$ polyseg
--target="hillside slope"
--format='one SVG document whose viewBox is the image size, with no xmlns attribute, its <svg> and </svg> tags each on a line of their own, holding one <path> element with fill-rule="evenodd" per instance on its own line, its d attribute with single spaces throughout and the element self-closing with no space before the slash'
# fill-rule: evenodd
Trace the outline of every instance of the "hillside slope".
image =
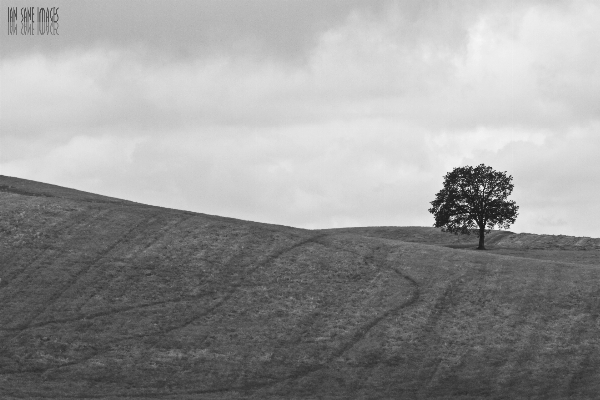
<svg viewBox="0 0 600 400">
<path fill-rule="evenodd" d="M 453 248 L 469 248 L 478 246 L 478 238 L 476 234 L 468 235 L 458 235 L 445 232 L 438 228 L 426 227 L 406 227 L 385 226 L 381 227 L 364 227 L 344 228 L 324 229 L 320 231 L 336 234 L 345 233 L 357 234 L 362 236 L 398 240 L 406 242 L 410 242 L 445 246 Z M 486 245 L 494 244 L 506 236 L 510 235 L 514 235 L 512 232 L 495 230 L 486 235 Z"/>
<path fill-rule="evenodd" d="M 600 266 L 600 238 L 580 237 L 561 235 L 543 235 L 524 233 L 517 234 L 508 231 L 494 230 L 485 236 L 485 246 L 489 254 L 509 255 L 518 257 L 568 263 Z M 430 227 L 367 227 L 324 229 L 319 231 L 330 234 L 337 234 L 342 233 L 359 235 L 372 238 L 382 238 L 402 241 L 442 246 L 458 249 L 475 250 L 478 245 L 478 237 L 474 235 L 455 235 Z"/>
<path fill-rule="evenodd" d="M 385 226 L 383 227 L 364 227 L 324 229 L 320 231 L 331 233 L 350 233 L 364 236 L 391 239 L 409 242 L 447 246 L 453 248 L 467 248 L 478 245 L 478 238 L 475 234 L 471 235 L 456 235 L 441 231 L 441 229 L 429 227 L 401 227 Z M 491 249 L 497 249 L 550 250 L 600 250 L 600 238 L 565 236 L 567 235 L 543 235 L 524 233 L 517 234 L 509 231 L 493 230 L 485 236 L 485 245 Z"/>
<path fill-rule="evenodd" d="M 34 182 L 0 176 L 0 329 L 0 399 L 69 398 L 272 399 L 329 398 L 591 398 L 600 392 L 600 268 L 596 265 L 550 262 L 484 252 L 476 252 L 345 232 L 313 231 L 263 224 L 148 206 Z"/>
</svg>

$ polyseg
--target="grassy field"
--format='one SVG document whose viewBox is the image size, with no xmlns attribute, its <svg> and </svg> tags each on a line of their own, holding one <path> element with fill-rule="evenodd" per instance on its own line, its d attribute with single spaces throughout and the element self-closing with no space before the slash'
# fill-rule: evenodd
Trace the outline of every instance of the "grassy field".
<svg viewBox="0 0 600 400">
<path fill-rule="evenodd" d="M 488 251 L 473 251 L 477 239 L 452 236 L 433 228 L 411 227 L 351 228 L 313 231 L 160 208 L 0 175 L 0 398 L 5 399 L 248 399 L 396 399 L 411 398 L 468 399 L 597 398 L 600 388 L 600 240 L 493 232 L 487 242 Z"/>
</svg>

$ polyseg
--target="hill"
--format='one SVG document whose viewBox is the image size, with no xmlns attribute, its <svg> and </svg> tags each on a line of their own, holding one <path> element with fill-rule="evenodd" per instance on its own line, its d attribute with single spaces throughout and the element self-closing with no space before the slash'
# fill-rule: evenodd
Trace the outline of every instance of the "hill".
<svg viewBox="0 0 600 400">
<path fill-rule="evenodd" d="M 443 232 L 439 229 L 427 227 L 367 227 L 345 228 L 326 229 L 322 231 L 336 234 L 343 233 L 357 234 L 363 236 L 390 239 L 408 242 L 437 245 L 453 248 L 470 248 L 478 246 L 478 239 L 476 235 L 456 235 Z M 486 237 L 486 244 L 488 245 L 496 242 L 502 237 L 512 234 L 512 232 L 502 231 L 491 231 Z"/>
<path fill-rule="evenodd" d="M 432 228 L 353 228 L 342 230 L 304 230 L 150 206 L 0 175 L 0 397 L 4 399 L 99 398 L 231 399 L 370 398 L 593 398 L 600 390 L 600 313 L 599 264 L 593 261 L 598 249 L 585 242 L 584 250 L 535 249 L 523 245 L 519 235 L 498 232 L 489 252 L 447 247 L 464 238 L 443 235 Z M 571 258 L 544 260 L 543 251 L 586 254 L 581 262 Z"/>
<path fill-rule="evenodd" d="M 600 266 L 600 238 L 580 237 L 575 237 L 563 235 L 542 235 L 526 233 L 515 234 L 509 231 L 495 230 L 486 235 L 485 244 L 488 254 L 510 255 L 518 257 L 569 263 L 595 265 Z M 478 243 L 477 235 L 452 235 L 435 228 L 425 227 L 357 227 L 355 228 L 348 228 L 326 229 L 321 231 L 329 233 L 350 233 L 368 237 L 391 239 L 407 242 L 435 245 L 458 249 L 476 250 Z"/>
</svg>

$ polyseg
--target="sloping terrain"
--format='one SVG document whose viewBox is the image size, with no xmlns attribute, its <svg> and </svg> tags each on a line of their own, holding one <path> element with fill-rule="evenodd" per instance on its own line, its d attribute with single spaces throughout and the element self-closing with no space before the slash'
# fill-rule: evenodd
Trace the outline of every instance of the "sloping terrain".
<svg viewBox="0 0 600 400">
<path fill-rule="evenodd" d="M 510 231 L 494 230 L 485 236 L 485 245 L 488 253 L 493 254 L 509 255 L 518 257 L 561 262 L 575 264 L 600 265 L 600 238 L 580 237 L 575 237 L 563 235 L 541 235 L 525 233 L 516 234 Z M 358 227 L 356 228 L 347 228 L 325 229 L 320 231 L 330 233 L 350 233 L 368 237 L 373 237 L 391 239 L 402 241 L 443 246 L 456 249 L 476 250 L 479 238 L 475 235 L 455 235 L 443 232 L 439 229 L 428 227 Z"/>
<path fill-rule="evenodd" d="M 561 235 L 543 235 L 524 233 L 517 234 L 509 231 L 494 230 L 485 236 L 485 246 L 494 249 L 504 248 L 509 249 L 540 250 L 600 250 L 600 238 L 580 237 Z M 478 235 L 456 235 L 441 231 L 441 229 L 426 227 L 357 227 L 350 228 L 323 229 L 322 232 L 337 233 L 350 233 L 370 237 L 375 237 L 427 244 L 446 246 L 456 248 L 478 246 Z"/>
<path fill-rule="evenodd" d="M 323 229 L 322 232 L 335 233 L 346 233 L 357 234 L 363 236 L 390 239 L 408 242 L 446 246 L 452 248 L 470 248 L 478 246 L 478 238 L 476 234 L 468 235 L 459 235 L 443 232 L 441 229 L 428 227 L 397 227 L 389 226 L 387 227 L 367 227 L 345 228 Z M 486 245 L 494 244 L 508 235 L 515 235 L 511 232 L 495 230 L 486 235 Z"/>
<path fill-rule="evenodd" d="M 505 248 L 520 249 L 545 250 L 600 250 L 600 238 L 580 237 L 575 237 L 563 235 L 541 235 L 523 233 L 507 235 L 497 242 L 496 246 Z"/>
<path fill-rule="evenodd" d="M 313 231 L 263 224 L 148 206 L 34 182 L 0 176 L 0 381 L 0 399 L 163 398 L 167 399 L 434 398 L 594 398 L 600 391 L 600 265 L 553 262 L 432 245 L 347 231 Z M 409 228 L 421 236 L 436 235 L 431 228 Z"/>
</svg>

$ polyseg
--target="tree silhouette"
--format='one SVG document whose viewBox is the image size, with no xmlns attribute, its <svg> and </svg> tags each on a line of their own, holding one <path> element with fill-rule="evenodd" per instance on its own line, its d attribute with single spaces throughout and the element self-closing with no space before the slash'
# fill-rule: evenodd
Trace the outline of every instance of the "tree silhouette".
<svg viewBox="0 0 600 400">
<path fill-rule="evenodd" d="M 507 200 L 513 189 L 512 176 L 507 176 L 505 172 L 494 171 L 491 167 L 481 164 L 476 167 L 468 166 L 456 168 L 444 176 L 444 188 L 436 194 L 436 199 L 429 204 L 433 205 L 429 210 L 435 217 L 435 227 L 441 227 L 443 231 L 465 234 L 469 234 L 473 231 L 478 232 L 479 242 L 478 249 L 484 250 L 484 236 L 495 226 L 506 229 L 515 222 L 518 212 L 518 207 L 513 200 Z"/>
</svg>

